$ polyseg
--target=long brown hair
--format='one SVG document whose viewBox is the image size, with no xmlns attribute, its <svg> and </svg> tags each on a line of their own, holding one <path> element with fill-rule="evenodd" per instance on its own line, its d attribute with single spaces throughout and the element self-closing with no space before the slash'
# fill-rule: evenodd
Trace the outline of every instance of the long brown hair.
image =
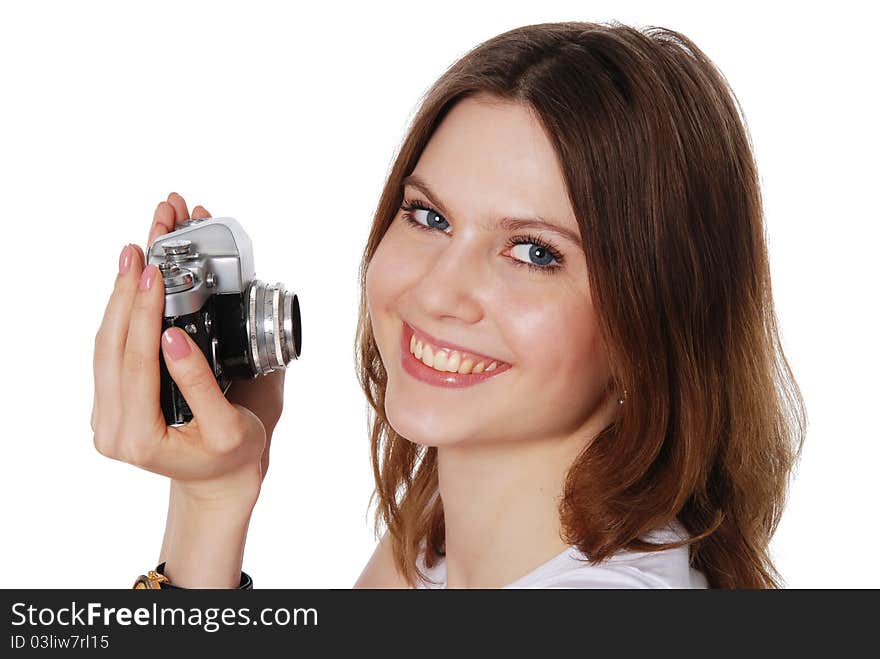
<svg viewBox="0 0 880 659">
<path fill-rule="evenodd" d="M 391 428 L 384 411 L 387 376 L 376 345 L 366 304 L 366 270 L 402 199 L 402 179 L 412 172 L 431 135 L 456 101 L 482 91 L 529 107 L 539 117 L 557 153 L 582 238 L 594 306 L 611 365 L 614 390 L 627 393 L 615 420 L 593 439 L 569 469 L 559 510 L 565 541 L 577 546 L 594 564 L 622 549 L 656 551 L 674 546 L 648 544 L 639 538 L 678 517 L 689 534 L 691 564 L 705 573 L 712 588 L 780 587 L 783 583 L 767 549 L 784 507 L 790 475 L 799 457 L 807 423 L 803 399 L 781 347 L 772 297 L 759 179 L 741 107 L 723 75 L 701 50 L 684 35 L 666 28 L 567 22 L 524 26 L 487 40 L 456 61 L 425 95 L 400 146 L 377 207 L 360 269 L 361 305 L 355 348 L 359 380 L 369 402 L 376 528 L 388 527 L 398 571 L 413 585 L 420 575 L 415 560 L 422 550 L 427 568 L 445 553 L 444 511 L 438 492 L 436 448 L 412 443 Z"/>
</svg>

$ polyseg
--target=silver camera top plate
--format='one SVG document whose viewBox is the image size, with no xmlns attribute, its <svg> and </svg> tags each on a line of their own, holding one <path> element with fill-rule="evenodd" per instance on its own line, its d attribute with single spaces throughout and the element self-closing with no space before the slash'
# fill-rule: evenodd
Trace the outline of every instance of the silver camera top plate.
<svg viewBox="0 0 880 659">
<path fill-rule="evenodd" d="M 177 226 L 175 230 L 156 239 L 149 251 L 147 263 L 155 265 L 174 263 L 181 270 L 191 273 L 191 285 L 172 287 L 171 292 L 166 291 L 165 317 L 180 316 L 198 311 L 212 294 L 242 293 L 255 276 L 252 242 L 235 218 L 217 218 L 189 220 Z"/>
</svg>

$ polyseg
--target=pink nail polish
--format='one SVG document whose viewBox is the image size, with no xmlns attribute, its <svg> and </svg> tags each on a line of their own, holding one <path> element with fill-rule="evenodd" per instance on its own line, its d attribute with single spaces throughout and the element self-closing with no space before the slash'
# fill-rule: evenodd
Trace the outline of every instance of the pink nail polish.
<svg viewBox="0 0 880 659">
<path fill-rule="evenodd" d="M 131 250 L 130 245 L 125 245 L 120 254 L 119 261 L 119 273 L 122 274 L 126 273 L 129 270 L 131 262 Z"/>
<path fill-rule="evenodd" d="M 162 340 L 166 353 L 174 360 L 179 360 L 189 355 L 191 351 L 189 344 L 179 328 L 170 328 L 163 333 Z"/>
<path fill-rule="evenodd" d="M 139 283 L 139 289 L 143 291 L 150 289 L 155 279 L 155 274 L 157 270 L 156 266 L 148 265 L 143 271 Z"/>
</svg>

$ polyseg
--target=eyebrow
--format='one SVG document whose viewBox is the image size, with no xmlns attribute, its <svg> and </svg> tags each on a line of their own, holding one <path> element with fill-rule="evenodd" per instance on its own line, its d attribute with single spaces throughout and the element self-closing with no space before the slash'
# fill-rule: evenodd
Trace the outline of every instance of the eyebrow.
<svg viewBox="0 0 880 659">
<path fill-rule="evenodd" d="M 569 229 L 543 219 L 539 217 L 522 218 L 506 217 L 498 221 L 497 225 L 504 229 L 513 231 L 530 228 L 544 229 L 566 239 L 582 250 L 581 237 Z M 417 189 L 425 195 L 431 203 L 437 207 L 446 217 L 450 215 L 440 201 L 438 195 L 432 191 L 426 181 L 417 175 L 411 174 L 402 180 L 402 186 L 408 185 Z"/>
</svg>

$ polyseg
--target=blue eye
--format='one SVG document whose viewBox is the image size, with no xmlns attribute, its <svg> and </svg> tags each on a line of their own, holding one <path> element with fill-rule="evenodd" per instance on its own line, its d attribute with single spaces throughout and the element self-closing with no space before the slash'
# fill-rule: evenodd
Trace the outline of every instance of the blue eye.
<svg viewBox="0 0 880 659">
<path fill-rule="evenodd" d="M 527 259 L 536 265 L 545 266 L 551 266 L 556 259 L 549 249 L 542 244 L 534 242 L 535 239 L 531 239 L 530 242 L 522 242 L 516 243 L 510 253 L 522 259 Z"/>
<path fill-rule="evenodd" d="M 413 204 L 409 204 L 403 209 L 408 212 L 409 216 L 420 225 L 429 229 L 437 229 L 444 231 L 450 226 L 448 222 L 434 210 Z M 423 213 L 425 216 L 425 222 L 418 219 Z"/>
<path fill-rule="evenodd" d="M 511 254 L 516 256 L 510 260 L 516 265 L 547 274 L 558 272 L 562 269 L 563 257 L 561 253 L 548 243 L 533 235 L 511 237 L 507 245 L 511 250 Z M 425 203 L 417 200 L 406 200 L 401 208 L 404 220 L 414 228 L 429 232 L 439 230 L 445 233 L 450 226 L 447 220 Z M 425 214 L 424 223 L 421 219 L 421 214 Z M 528 245 L 530 249 L 520 249 Z"/>
</svg>

